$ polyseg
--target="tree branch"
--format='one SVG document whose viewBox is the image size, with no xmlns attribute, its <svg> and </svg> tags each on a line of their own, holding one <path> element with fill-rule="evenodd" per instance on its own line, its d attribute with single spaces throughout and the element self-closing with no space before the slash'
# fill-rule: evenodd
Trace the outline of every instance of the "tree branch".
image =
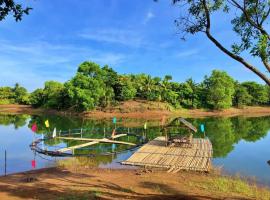
<svg viewBox="0 0 270 200">
<path fill-rule="evenodd" d="M 242 11 L 245 16 L 247 21 L 254 27 L 259 30 L 262 34 L 267 35 L 267 36 L 270 41 L 270 36 L 266 30 L 260 25 L 262 24 L 255 24 L 257 23 L 253 21 L 250 17 L 245 8 L 245 3 L 243 8 L 238 2 L 234 0 L 229 0 L 232 1 L 234 5 Z"/>
<path fill-rule="evenodd" d="M 206 21 L 206 34 L 207 36 L 219 49 L 232 58 L 237 61 L 244 65 L 244 66 L 256 74 L 261 78 L 270 86 L 270 80 L 265 74 L 260 71 L 255 67 L 247 62 L 241 57 L 237 55 L 236 55 L 227 49 L 213 37 L 210 31 L 211 26 L 210 15 L 209 9 L 208 9 L 206 0 L 201 0 L 202 2 L 205 13 Z"/>
</svg>

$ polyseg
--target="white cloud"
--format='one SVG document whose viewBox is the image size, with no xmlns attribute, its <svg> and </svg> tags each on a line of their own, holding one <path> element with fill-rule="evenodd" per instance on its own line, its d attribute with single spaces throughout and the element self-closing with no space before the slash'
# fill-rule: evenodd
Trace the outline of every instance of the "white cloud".
<svg viewBox="0 0 270 200">
<path fill-rule="evenodd" d="M 155 17 L 155 16 L 152 11 L 148 11 L 143 21 L 143 24 L 147 24 L 151 19 Z"/>
<path fill-rule="evenodd" d="M 124 45 L 132 47 L 140 47 L 143 43 L 143 39 L 141 35 L 137 32 L 135 30 L 127 29 L 127 30 L 111 28 L 109 29 L 85 30 L 79 33 L 78 36 L 85 39 L 88 39 L 100 42 L 113 43 Z"/>
<path fill-rule="evenodd" d="M 86 60 L 90 60 L 98 63 L 102 65 L 108 64 L 109 65 L 115 65 L 123 62 L 126 57 L 125 54 L 107 51 L 103 51 L 90 48 L 71 45 L 60 45 L 47 42 L 41 42 L 17 43 L 9 41 L 2 41 L 0 43 L 0 85 L 14 85 L 14 83 L 18 82 L 26 87 L 30 90 L 43 86 L 44 81 L 49 80 L 55 80 L 63 82 L 71 78 L 74 74 L 77 68 L 78 64 Z"/>
<path fill-rule="evenodd" d="M 199 54 L 199 50 L 197 49 L 191 49 L 189 50 L 178 52 L 175 54 L 175 57 L 180 58 L 188 57 L 192 56 L 197 55 Z"/>
</svg>

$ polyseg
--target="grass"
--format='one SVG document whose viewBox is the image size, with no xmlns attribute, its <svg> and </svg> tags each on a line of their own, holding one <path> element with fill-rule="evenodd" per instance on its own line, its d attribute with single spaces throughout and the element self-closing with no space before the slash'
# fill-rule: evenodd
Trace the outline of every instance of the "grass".
<svg viewBox="0 0 270 200">
<path fill-rule="evenodd" d="M 79 194 L 78 193 L 74 194 L 67 194 L 63 196 L 56 199 L 57 200 L 93 200 L 100 199 L 100 197 L 102 193 L 98 191 L 94 190 L 91 190 L 91 191 Z"/>
<path fill-rule="evenodd" d="M 191 183 L 190 186 L 195 186 L 206 190 L 210 192 L 218 192 L 231 194 L 240 195 L 252 198 L 265 200 L 269 200 L 270 198 L 270 193 L 269 189 L 264 188 L 260 188 L 255 184 L 251 184 L 237 176 L 237 177 L 220 176 L 216 176 L 214 177 L 209 178 L 211 179 L 206 179 L 200 182 L 196 183 Z"/>
</svg>

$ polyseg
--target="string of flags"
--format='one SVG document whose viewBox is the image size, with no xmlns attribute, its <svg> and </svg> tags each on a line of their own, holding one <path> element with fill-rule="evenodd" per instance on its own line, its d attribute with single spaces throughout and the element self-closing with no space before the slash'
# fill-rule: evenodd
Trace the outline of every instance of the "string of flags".
<svg viewBox="0 0 270 200">
<path fill-rule="evenodd" d="M 33 132 L 37 132 L 38 128 L 36 123 L 34 122 L 31 128 L 31 129 Z M 49 120 L 46 120 L 44 123 L 46 128 L 49 128 L 50 127 Z"/>
</svg>

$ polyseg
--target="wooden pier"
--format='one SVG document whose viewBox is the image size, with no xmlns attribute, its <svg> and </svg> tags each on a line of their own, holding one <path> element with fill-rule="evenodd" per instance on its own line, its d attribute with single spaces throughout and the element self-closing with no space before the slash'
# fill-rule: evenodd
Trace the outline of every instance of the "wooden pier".
<svg viewBox="0 0 270 200">
<path fill-rule="evenodd" d="M 180 146 L 166 146 L 166 142 L 165 137 L 158 137 L 143 146 L 137 151 L 128 159 L 121 164 L 152 167 L 165 168 L 170 172 L 175 173 L 181 170 L 185 170 L 202 171 L 207 172 L 210 170 L 212 154 L 212 145 L 209 139 L 193 138 L 191 147 Z"/>
</svg>

